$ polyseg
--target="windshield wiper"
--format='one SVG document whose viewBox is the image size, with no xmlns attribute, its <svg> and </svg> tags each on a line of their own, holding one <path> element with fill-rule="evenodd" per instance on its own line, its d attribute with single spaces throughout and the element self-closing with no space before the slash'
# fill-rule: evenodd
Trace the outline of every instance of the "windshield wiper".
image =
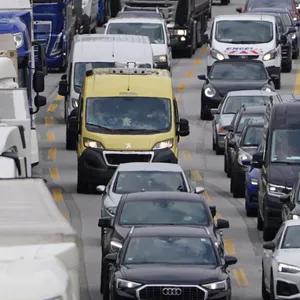
<svg viewBox="0 0 300 300">
<path fill-rule="evenodd" d="M 91 123 L 86 123 L 86 125 L 95 127 L 105 131 L 111 132 L 115 130 L 105 127 L 95 124 Z"/>
</svg>

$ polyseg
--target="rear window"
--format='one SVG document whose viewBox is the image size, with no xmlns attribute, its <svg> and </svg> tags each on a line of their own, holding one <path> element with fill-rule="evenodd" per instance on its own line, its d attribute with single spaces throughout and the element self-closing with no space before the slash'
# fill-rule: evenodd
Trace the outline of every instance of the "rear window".
<svg viewBox="0 0 300 300">
<path fill-rule="evenodd" d="M 292 0 L 249 0 L 246 6 L 246 9 L 249 9 L 250 7 L 254 8 L 255 7 L 278 7 L 282 8 L 287 7 L 288 9 L 292 9 Z"/>
<path fill-rule="evenodd" d="M 258 126 L 253 127 L 249 126 L 246 130 L 245 134 L 243 138 L 242 146 L 251 147 L 257 147 L 261 144 L 263 133 L 263 127 L 256 127 Z"/>
<path fill-rule="evenodd" d="M 251 114 L 244 114 L 241 118 L 239 123 L 237 131 L 238 133 L 242 132 L 244 128 L 248 123 L 251 120 L 262 120 L 264 118 L 264 114 L 259 115 Z"/>
</svg>

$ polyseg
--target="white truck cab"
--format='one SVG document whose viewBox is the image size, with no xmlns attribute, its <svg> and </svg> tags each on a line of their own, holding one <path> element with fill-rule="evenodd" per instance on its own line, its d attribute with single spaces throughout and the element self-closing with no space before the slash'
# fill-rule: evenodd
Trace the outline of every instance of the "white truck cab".
<svg viewBox="0 0 300 300">
<path fill-rule="evenodd" d="M 172 63 L 172 53 L 170 45 L 170 38 L 169 33 L 166 22 L 163 18 L 147 18 L 144 16 L 140 17 L 132 17 L 128 18 L 122 17 L 117 17 L 109 20 L 105 27 L 105 34 L 118 34 L 129 35 L 136 34 L 149 37 L 152 46 L 154 57 L 155 67 L 159 69 L 168 69 L 171 73 Z"/>
<path fill-rule="evenodd" d="M 281 83 L 281 46 L 285 41 L 281 40 L 275 17 L 270 15 L 253 15 L 241 14 L 239 15 L 222 15 L 215 17 L 211 30 L 210 38 L 208 39 L 207 62 L 207 73 L 209 73 L 212 65 L 215 61 L 220 60 L 235 58 L 255 59 L 263 61 L 268 71 L 271 78 L 273 79 L 276 89 L 280 89 Z"/>
</svg>

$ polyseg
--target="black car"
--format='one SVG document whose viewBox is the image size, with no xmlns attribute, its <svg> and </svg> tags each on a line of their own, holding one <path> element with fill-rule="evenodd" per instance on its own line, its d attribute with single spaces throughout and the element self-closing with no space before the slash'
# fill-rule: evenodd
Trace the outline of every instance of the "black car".
<svg viewBox="0 0 300 300">
<path fill-rule="evenodd" d="M 260 120 L 264 119 L 266 108 L 265 106 L 251 106 L 253 107 L 242 106 L 239 110 L 235 115 L 230 125 L 224 126 L 224 128 L 227 132 L 224 139 L 225 150 L 224 153 L 224 172 L 227 173 L 227 177 L 231 178 L 232 174 L 233 150 L 233 147 L 237 141 L 240 137 L 243 130 L 246 124 L 251 120 Z"/>
<path fill-rule="evenodd" d="M 232 256 L 226 256 L 222 258 L 219 254 L 209 233 L 205 228 L 199 228 L 175 226 L 163 226 L 159 227 L 143 227 L 137 228 L 133 227 L 124 242 L 124 246 L 119 254 L 113 253 L 106 255 L 105 260 L 110 265 L 109 272 L 109 284 L 104 293 L 104 299 L 124 300 L 128 299 L 149 300 L 165 299 L 188 300 L 231 299 L 231 281 L 228 269 L 229 266 L 237 263 L 237 258 Z"/>
<path fill-rule="evenodd" d="M 213 108 L 218 108 L 221 101 L 226 94 L 231 91 L 246 90 L 252 90 L 275 91 L 273 80 L 269 76 L 268 72 L 265 67 L 263 62 L 258 60 L 244 59 L 230 59 L 215 62 L 212 66 L 208 76 L 204 75 L 199 75 L 197 79 L 206 80 L 202 88 L 201 97 L 201 108 L 200 117 L 202 120 L 211 119 L 212 115 L 210 110 Z"/>
<path fill-rule="evenodd" d="M 229 228 L 229 221 L 218 219 L 216 223 L 213 218 L 217 212 L 214 206 L 209 207 L 204 197 L 200 195 L 178 192 L 141 192 L 123 195 L 118 205 L 114 219 L 106 218 L 100 218 L 98 222 L 98 226 L 105 229 L 102 243 L 102 259 L 107 253 L 118 252 L 122 247 L 123 241 L 130 230 L 132 226 L 151 226 L 174 225 L 200 227 L 207 227 L 219 249 L 220 255 L 224 255 L 224 247 L 222 233 L 219 229 Z M 105 272 L 102 272 L 101 281 L 101 291 L 105 282 Z M 106 266 L 102 260 L 102 270 L 105 270 Z"/>
<path fill-rule="evenodd" d="M 291 34 L 296 32 L 296 28 L 292 27 L 287 28 L 285 24 L 285 14 L 280 13 L 276 12 L 272 12 L 272 9 L 266 9 L 262 8 L 262 9 L 257 8 L 246 12 L 248 13 L 246 14 L 265 15 L 271 15 L 275 17 L 277 26 L 281 37 L 286 36 L 285 43 L 281 44 L 281 52 L 282 60 L 281 67 L 283 72 L 287 72 L 287 73 L 291 72 L 292 68 L 293 52 L 293 44 L 292 39 L 290 35 Z M 288 10 L 286 13 L 289 14 Z"/>
<path fill-rule="evenodd" d="M 257 149 L 261 143 L 263 134 L 264 124 L 265 123 L 261 120 L 258 121 L 252 120 L 244 127 L 240 137 L 236 140 L 232 140 L 232 149 L 231 147 L 232 155 L 232 171 L 230 185 L 230 190 L 233 194 L 234 198 L 244 197 L 245 193 L 245 173 L 248 167 L 243 165 L 243 161 L 252 159 L 252 155 L 257 151 Z"/>
</svg>

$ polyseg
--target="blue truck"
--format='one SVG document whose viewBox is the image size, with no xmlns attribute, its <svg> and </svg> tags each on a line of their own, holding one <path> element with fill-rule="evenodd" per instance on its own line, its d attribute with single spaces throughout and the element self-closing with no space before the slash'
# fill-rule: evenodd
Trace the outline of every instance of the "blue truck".
<svg viewBox="0 0 300 300">
<path fill-rule="evenodd" d="M 47 64 L 49 68 L 54 68 L 64 72 L 67 66 L 67 61 L 70 48 L 72 43 L 73 37 L 76 33 L 80 31 L 80 13 L 74 4 L 75 1 L 80 2 L 80 0 L 33 0 L 34 35 L 34 39 L 46 48 L 46 52 Z M 81 11 L 81 3 L 79 7 Z"/>
</svg>

